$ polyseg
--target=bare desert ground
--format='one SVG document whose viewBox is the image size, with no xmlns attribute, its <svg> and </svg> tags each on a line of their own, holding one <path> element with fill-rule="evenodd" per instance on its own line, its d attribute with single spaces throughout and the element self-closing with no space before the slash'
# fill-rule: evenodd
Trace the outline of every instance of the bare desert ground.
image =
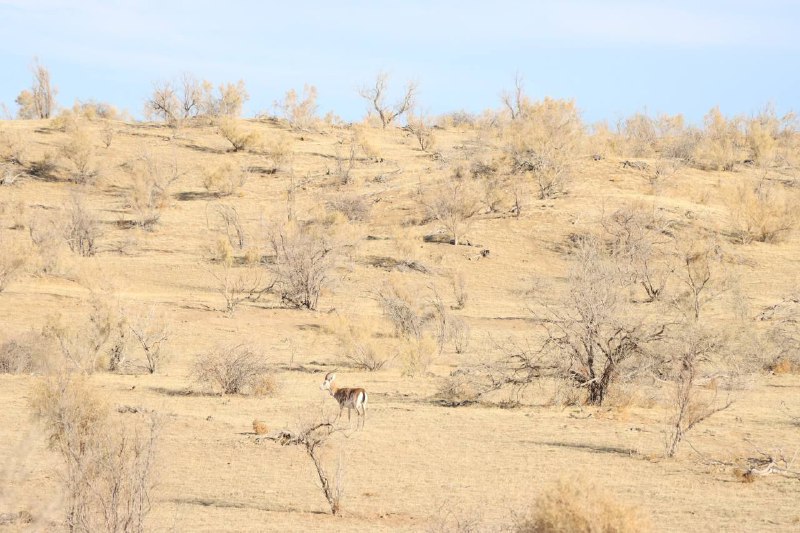
<svg viewBox="0 0 800 533">
<path fill-rule="evenodd" d="M 0 186 L 0 253 L 25 259 L 0 295 L 0 343 L 45 347 L 48 365 L 0 376 L 0 514 L 4 530 L 60 530 L 65 520 L 64 458 L 48 441 L 52 429 L 30 407 L 53 365 L 63 372 L 65 353 L 92 360 L 72 368 L 110 411 L 114 427 L 133 428 L 146 413 L 158 414 L 159 428 L 147 531 L 495 531 L 510 528 L 533 510 L 536 499 L 562 482 L 589 485 L 596 494 L 637 509 L 653 531 L 796 531 L 800 526 L 800 457 L 800 377 L 795 344 L 780 352 L 773 327 L 800 285 L 800 232 L 796 232 L 798 174 L 791 164 L 754 165 L 744 145 L 732 171 L 681 162 L 658 174 L 666 159 L 656 150 L 635 155 L 596 134 L 582 139 L 570 156 L 569 179 L 554 194 L 540 194 L 532 168 L 513 173 L 507 159 L 513 135 L 500 126 L 445 123 L 430 130 L 437 142 L 425 152 L 409 129 L 370 123 L 293 129 L 281 120 L 239 120 L 238 127 L 258 139 L 236 153 L 214 125 L 201 120 L 179 126 L 79 118 L 1 122 L 8 184 Z M 608 221 L 623 207 L 671 224 L 663 258 L 678 257 L 687 242 L 713 243 L 713 271 L 700 316 L 693 320 L 678 260 L 658 301 L 646 302 L 638 283 L 610 287 L 625 303 L 625 312 L 649 324 L 669 323 L 668 333 L 681 340 L 686 322 L 698 322 L 725 340 L 694 382 L 698 399 L 732 404 L 688 430 L 674 457 L 664 456 L 674 414 L 675 373 L 645 370 L 656 351 L 667 368 L 676 343 L 648 345 L 610 386 L 603 402 L 587 402 L 585 387 L 546 365 L 522 387 L 500 386 L 495 390 L 442 392 L 458 376 L 505 376 L 503 363 L 514 350 L 534 353 L 546 337 L 541 320 L 568 307 L 576 258 L 585 234 L 608 240 Z M 335 369 L 340 387 L 365 387 L 369 398 L 364 428 L 343 416 L 318 452 L 325 470 L 343 489 L 340 516 L 332 516 L 313 463 L 303 446 L 287 446 L 254 434 L 253 420 L 264 421 L 269 436 L 336 416 L 339 406 L 319 385 Z M 263 291 L 278 275 L 274 238 L 325 238 L 332 257 L 314 310 L 280 297 L 279 285 Z M 193 378 L 198 354 L 245 344 L 269 365 L 271 380 L 264 394 L 225 394 Z M 736 220 L 737 190 L 770 186 L 773 206 L 788 226 L 773 238 L 745 238 Z M 92 350 L 85 346 L 97 326 L 97 305 L 125 317 L 125 358 L 110 372 L 109 333 Z M 130 325 L 147 318 L 167 327 L 161 360 L 152 374 Z M 93 249 L 83 255 L 59 237 L 78 206 L 93 221 Z M 418 313 L 420 334 L 404 337 L 384 305 L 387 294 L 406 302 Z M 455 245 L 440 201 L 449 194 L 473 206 L 456 213 L 461 242 Z M 470 339 L 459 347 L 447 337 L 437 346 L 437 321 L 444 316 Z M 373 372 L 354 362 L 354 346 L 386 364 Z M 90 147 L 84 171 L 68 155 L 76 139 Z M 160 176 L 163 191 L 140 181 L 139 164 Z M 769 464 L 776 468 L 745 483 L 743 471 Z M 243 244 L 221 214 L 235 212 L 242 230 Z M 797 323 L 790 310 L 782 332 L 797 339 Z M 144 207 L 136 188 L 160 197 Z M 496 169 L 474 172 L 480 162 Z"/>
</svg>

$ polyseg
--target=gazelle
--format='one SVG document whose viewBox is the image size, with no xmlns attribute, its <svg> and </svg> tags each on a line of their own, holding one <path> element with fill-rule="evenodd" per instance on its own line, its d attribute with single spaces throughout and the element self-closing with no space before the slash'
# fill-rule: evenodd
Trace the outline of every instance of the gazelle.
<svg viewBox="0 0 800 533">
<path fill-rule="evenodd" d="M 340 407 L 340 412 L 337 419 L 341 417 L 344 408 L 348 408 L 348 423 L 351 419 L 351 410 L 355 409 L 359 418 L 362 418 L 361 426 L 363 429 L 366 418 L 367 392 L 362 388 L 338 388 L 333 382 L 336 377 L 335 372 L 330 372 L 325 377 L 320 390 L 328 390 L 333 398 L 336 399 Z"/>
</svg>

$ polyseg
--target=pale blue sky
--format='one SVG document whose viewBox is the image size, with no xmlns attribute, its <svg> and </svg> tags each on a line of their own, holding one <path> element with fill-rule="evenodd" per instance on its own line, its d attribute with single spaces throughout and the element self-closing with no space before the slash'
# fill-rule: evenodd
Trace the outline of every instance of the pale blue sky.
<svg viewBox="0 0 800 533">
<path fill-rule="evenodd" d="M 587 121 L 616 118 L 646 108 L 650 114 L 681 112 L 695 122 L 713 105 L 720 105 L 725 114 L 752 113 L 771 101 L 782 111 L 800 107 L 800 2 L 784 0 L 606 1 L 409 0 L 403 1 L 252 1 L 0 0 L 0 101 L 15 111 L 14 97 L 30 85 L 30 64 L 34 55 L 50 68 L 62 105 L 71 105 L 75 98 L 108 101 L 139 116 L 152 83 L 187 71 L 214 82 L 244 80 L 252 97 L 245 109 L 247 116 L 267 109 L 290 88 L 310 83 L 318 87 L 321 114 L 332 110 L 349 121 L 363 116 L 365 107 L 356 90 L 384 69 L 398 90 L 409 77 L 420 82 L 420 107 L 434 113 L 463 109 L 475 112 L 499 105 L 498 93 L 512 85 L 515 72 L 521 73 L 531 97 L 575 98 Z"/>
</svg>

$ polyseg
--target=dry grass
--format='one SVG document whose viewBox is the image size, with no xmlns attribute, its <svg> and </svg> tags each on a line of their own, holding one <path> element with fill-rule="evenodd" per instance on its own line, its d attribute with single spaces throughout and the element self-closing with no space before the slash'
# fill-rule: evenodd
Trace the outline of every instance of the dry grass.
<svg viewBox="0 0 800 533">
<path fill-rule="evenodd" d="M 615 532 L 622 533 L 637 533 L 651 530 L 648 521 L 642 517 L 641 513 L 632 507 L 620 504 L 597 488 L 562 482 L 555 488 L 545 493 L 536 500 L 533 511 L 529 517 L 523 519 L 516 524 L 515 531 L 519 533 L 564 533 L 568 532 L 585 533 Z"/>
</svg>

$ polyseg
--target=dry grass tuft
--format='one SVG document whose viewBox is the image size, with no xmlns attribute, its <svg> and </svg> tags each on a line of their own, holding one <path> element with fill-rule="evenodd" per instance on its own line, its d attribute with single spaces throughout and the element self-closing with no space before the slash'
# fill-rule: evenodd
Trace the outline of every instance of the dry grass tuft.
<svg viewBox="0 0 800 533">
<path fill-rule="evenodd" d="M 516 524 L 515 531 L 519 533 L 599 533 L 603 532 L 632 533 L 639 533 L 650 529 L 648 522 L 636 509 L 619 503 L 596 488 L 569 483 L 562 482 L 556 487 L 545 493 L 536 500 L 532 514 Z"/>
</svg>

